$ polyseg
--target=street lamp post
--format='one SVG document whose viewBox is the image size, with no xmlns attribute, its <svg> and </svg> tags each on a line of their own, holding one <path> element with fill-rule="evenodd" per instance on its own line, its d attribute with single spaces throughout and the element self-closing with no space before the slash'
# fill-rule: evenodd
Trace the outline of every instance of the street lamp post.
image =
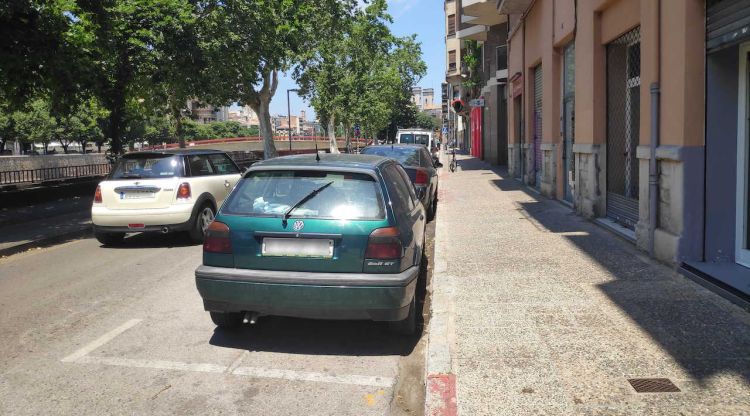
<svg viewBox="0 0 750 416">
<path fill-rule="evenodd" d="M 292 91 L 297 92 L 300 90 L 296 89 L 287 89 L 287 98 L 288 116 L 288 120 L 289 142 L 289 147 L 290 153 L 291 155 L 292 147 L 292 132 L 291 122 L 290 101 L 290 97 L 289 93 Z"/>
</svg>

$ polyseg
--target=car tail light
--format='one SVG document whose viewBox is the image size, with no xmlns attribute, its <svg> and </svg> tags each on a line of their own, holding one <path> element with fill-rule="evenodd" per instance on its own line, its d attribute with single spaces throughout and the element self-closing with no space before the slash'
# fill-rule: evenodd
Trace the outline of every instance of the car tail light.
<svg viewBox="0 0 750 416">
<path fill-rule="evenodd" d="M 429 178 L 426 172 L 422 170 L 416 170 L 416 175 L 415 184 L 418 185 L 427 185 L 429 181 Z"/>
<path fill-rule="evenodd" d="M 402 256 L 402 246 L 399 237 L 400 236 L 398 228 L 394 227 L 389 227 L 385 228 L 380 228 L 375 230 L 370 234 L 368 244 L 365 255 L 366 259 L 400 259 Z"/>
<path fill-rule="evenodd" d="M 103 202 L 102 198 L 101 187 L 98 185 L 95 191 L 94 199 L 94 203 L 101 203 Z"/>
<path fill-rule="evenodd" d="M 178 188 L 177 193 L 177 199 L 189 199 L 191 196 L 191 191 L 190 184 L 188 183 L 181 183 Z"/>
<path fill-rule="evenodd" d="M 225 224 L 217 221 L 213 221 L 206 230 L 204 239 L 203 248 L 204 252 L 213 253 L 219 253 L 228 254 L 232 253 L 232 246 L 230 236 L 230 228 Z"/>
</svg>

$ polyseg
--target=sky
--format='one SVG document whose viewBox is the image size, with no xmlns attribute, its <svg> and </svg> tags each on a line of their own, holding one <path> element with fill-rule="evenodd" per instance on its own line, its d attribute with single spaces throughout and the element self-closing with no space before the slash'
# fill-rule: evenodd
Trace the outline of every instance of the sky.
<svg viewBox="0 0 750 416">
<path fill-rule="evenodd" d="M 417 33 L 417 39 L 421 44 L 423 59 L 427 65 L 427 72 L 418 85 L 424 88 L 434 88 L 436 96 L 439 100 L 440 86 L 444 80 L 445 68 L 445 37 L 443 0 L 388 0 L 389 6 L 389 13 L 393 19 L 391 30 L 397 36 L 405 36 Z M 271 103 L 270 108 L 272 115 L 287 115 L 286 90 L 296 88 L 296 83 L 290 77 L 284 76 L 280 78 L 278 89 Z M 290 103 L 292 115 L 297 115 L 303 109 L 307 111 L 308 119 L 314 119 L 314 110 L 294 93 L 290 91 Z"/>
</svg>

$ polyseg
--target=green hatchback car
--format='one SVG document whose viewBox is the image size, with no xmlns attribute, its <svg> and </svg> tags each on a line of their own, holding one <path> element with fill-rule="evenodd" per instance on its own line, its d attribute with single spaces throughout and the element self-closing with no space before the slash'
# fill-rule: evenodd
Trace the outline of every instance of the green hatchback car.
<svg viewBox="0 0 750 416">
<path fill-rule="evenodd" d="M 371 155 L 336 155 L 324 154 L 281 157 L 257 163 L 245 173 L 219 211 L 206 233 L 203 249 L 203 263 L 195 272 L 197 288 L 214 323 L 221 328 L 235 327 L 243 322 L 254 323 L 262 314 L 319 319 L 339 319 L 389 321 L 396 332 L 410 334 L 416 330 L 415 291 L 424 247 L 426 214 L 405 171 L 395 160 Z"/>
</svg>

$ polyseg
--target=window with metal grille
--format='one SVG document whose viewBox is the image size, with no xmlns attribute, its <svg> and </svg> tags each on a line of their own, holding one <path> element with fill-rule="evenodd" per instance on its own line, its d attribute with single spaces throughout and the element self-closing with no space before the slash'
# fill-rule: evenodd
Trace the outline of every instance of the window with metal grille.
<svg viewBox="0 0 750 416">
<path fill-rule="evenodd" d="M 448 52 L 448 71 L 451 72 L 455 71 L 457 69 L 456 58 L 456 50 L 452 50 Z"/>
<path fill-rule="evenodd" d="M 640 28 L 635 28 L 607 45 L 607 215 L 629 228 L 633 228 L 639 219 L 638 206 L 639 191 L 638 168 L 638 160 L 636 156 L 636 149 L 639 143 L 640 117 Z"/>
<path fill-rule="evenodd" d="M 456 14 L 452 14 L 448 16 L 448 25 L 447 36 L 451 36 L 455 35 L 456 29 Z"/>
</svg>

